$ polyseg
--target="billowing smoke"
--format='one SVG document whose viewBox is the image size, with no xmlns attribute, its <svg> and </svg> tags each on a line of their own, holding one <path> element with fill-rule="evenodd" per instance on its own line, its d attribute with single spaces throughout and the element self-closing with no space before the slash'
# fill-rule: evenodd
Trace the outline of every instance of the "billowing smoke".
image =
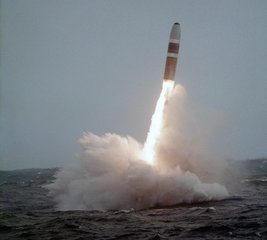
<svg viewBox="0 0 267 240">
<path fill-rule="evenodd" d="M 153 165 L 142 159 L 143 146 L 130 136 L 125 137 L 110 133 L 100 136 L 89 133 L 84 134 L 79 141 L 83 150 L 76 164 L 62 168 L 57 174 L 55 181 L 47 186 L 57 205 L 60 210 L 100 210 L 123 209 L 143 209 L 155 206 L 164 206 L 182 203 L 190 203 L 200 201 L 219 200 L 229 196 L 226 188 L 218 183 L 223 169 L 223 163 L 201 149 L 201 145 L 194 137 L 192 122 L 185 106 L 186 92 L 180 85 L 176 85 L 169 95 L 163 111 L 163 122 L 160 134 L 156 139 Z"/>
</svg>

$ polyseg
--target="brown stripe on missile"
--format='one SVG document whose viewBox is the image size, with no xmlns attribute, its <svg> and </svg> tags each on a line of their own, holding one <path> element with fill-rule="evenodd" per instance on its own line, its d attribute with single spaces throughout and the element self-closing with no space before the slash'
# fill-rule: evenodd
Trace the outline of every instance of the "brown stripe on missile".
<svg viewBox="0 0 267 240">
<path fill-rule="evenodd" d="M 168 48 L 168 52 L 174 53 L 178 53 L 179 49 L 179 44 L 175 43 L 169 42 Z"/>
</svg>

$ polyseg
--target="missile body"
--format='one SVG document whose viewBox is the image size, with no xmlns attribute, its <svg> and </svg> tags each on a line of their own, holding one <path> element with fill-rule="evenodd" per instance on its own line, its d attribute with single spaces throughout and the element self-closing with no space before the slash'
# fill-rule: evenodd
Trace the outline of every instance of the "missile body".
<svg viewBox="0 0 267 240">
<path fill-rule="evenodd" d="M 179 50 L 180 38 L 181 33 L 180 28 L 180 24 L 178 23 L 174 23 L 172 28 L 171 30 L 169 42 L 167 55 L 164 74 L 164 80 L 166 81 L 171 80 L 175 81 L 175 77 L 177 62 Z"/>
</svg>

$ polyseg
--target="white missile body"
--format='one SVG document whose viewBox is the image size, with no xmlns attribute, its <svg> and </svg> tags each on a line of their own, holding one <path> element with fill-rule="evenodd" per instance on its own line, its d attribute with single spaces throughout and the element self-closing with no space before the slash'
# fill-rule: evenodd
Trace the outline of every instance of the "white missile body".
<svg viewBox="0 0 267 240">
<path fill-rule="evenodd" d="M 178 55 L 179 51 L 180 39 L 181 32 L 179 23 L 174 23 L 172 28 L 171 30 L 169 42 L 167 55 L 164 74 L 164 79 L 165 81 L 172 80 L 174 81 L 175 80 L 175 76 L 177 63 Z"/>
</svg>

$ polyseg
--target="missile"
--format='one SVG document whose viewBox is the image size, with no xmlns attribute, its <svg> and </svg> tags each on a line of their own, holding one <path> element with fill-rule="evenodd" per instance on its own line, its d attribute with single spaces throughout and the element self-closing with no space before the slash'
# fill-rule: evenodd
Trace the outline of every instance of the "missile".
<svg viewBox="0 0 267 240">
<path fill-rule="evenodd" d="M 180 38 L 181 32 L 179 23 L 174 23 L 171 30 L 170 35 L 169 43 L 168 45 L 168 49 L 165 67 L 164 74 L 164 81 L 173 80 L 174 82 L 175 78 L 175 77 L 177 62 L 179 50 Z"/>
</svg>

